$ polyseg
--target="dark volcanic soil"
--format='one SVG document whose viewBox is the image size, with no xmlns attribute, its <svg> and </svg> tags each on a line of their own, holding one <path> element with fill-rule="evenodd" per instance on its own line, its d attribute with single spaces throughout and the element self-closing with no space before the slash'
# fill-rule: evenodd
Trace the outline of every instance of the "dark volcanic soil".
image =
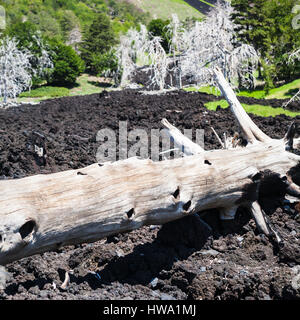
<svg viewBox="0 0 300 320">
<path fill-rule="evenodd" d="M 261 197 L 260 201 L 274 227 L 281 233 L 286 245 L 278 250 L 264 237 L 258 234 L 254 222 L 246 211 L 239 210 L 235 220 L 227 224 L 219 222 L 217 210 L 212 210 L 200 219 L 197 215 L 164 225 L 145 227 L 127 234 L 113 236 L 92 244 L 74 246 L 24 259 L 6 266 L 11 275 L 5 290 L 0 291 L 0 299 L 191 299 L 300 299 L 300 251 L 299 242 L 300 204 L 275 197 L 271 198 Z M 203 108 L 203 103 L 212 100 L 211 96 L 199 93 L 173 92 L 163 95 L 143 95 L 136 91 L 128 91 L 97 94 L 79 97 L 71 97 L 46 101 L 36 106 L 23 106 L 0 111 L 0 179 L 19 178 L 39 173 L 48 173 L 86 166 L 95 162 L 97 149 L 101 145 L 95 140 L 98 129 L 109 128 L 118 131 L 120 121 L 128 121 L 128 131 L 137 128 L 144 128 L 150 133 L 151 128 L 161 128 L 160 119 L 166 118 L 179 128 L 205 129 L 205 149 L 220 148 L 211 130 L 212 125 L 220 136 L 226 131 L 230 136 L 236 131 L 233 117 L 228 109 L 218 109 L 216 113 Z M 264 118 L 251 116 L 261 129 L 274 138 L 282 138 L 292 120 L 285 116 Z M 70 284 L 66 291 L 59 288 L 64 279 L 65 271 L 73 270 Z M 46 160 L 36 157 L 33 149 L 35 144 L 45 149 L 47 153 Z"/>
</svg>

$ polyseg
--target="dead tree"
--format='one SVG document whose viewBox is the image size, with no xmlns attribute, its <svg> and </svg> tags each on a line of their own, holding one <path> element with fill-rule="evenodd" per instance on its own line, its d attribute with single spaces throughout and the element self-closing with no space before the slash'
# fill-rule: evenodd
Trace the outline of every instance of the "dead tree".
<svg viewBox="0 0 300 320">
<path fill-rule="evenodd" d="M 136 229 L 144 225 L 158 225 L 212 208 L 219 208 L 222 219 L 233 219 L 237 208 L 241 206 L 249 208 L 260 230 L 270 237 L 273 233 L 279 242 L 279 236 L 268 225 L 257 200 L 260 188 L 261 172 L 268 169 L 279 176 L 286 185 L 286 192 L 295 196 L 300 196 L 300 188 L 294 184 L 289 174 L 291 168 L 297 167 L 300 157 L 288 151 L 293 145 L 295 130 L 293 123 L 284 138 L 280 140 L 272 139 L 260 130 L 245 112 L 220 70 L 215 70 L 216 81 L 225 96 L 247 142 L 247 146 L 228 150 L 218 150 L 206 151 L 186 138 L 174 127 L 163 119 L 163 123 L 178 146 L 187 146 L 187 156 L 178 159 L 156 162 L 134 158 L 101 165 L 97 163 L 79 170 L 72 170 L 46 175 L 38 175 L 17 180 L 0 181 L 0 265 L 4 265 L 19 259 L 67 245 L 96 241 L 107 236 Z"/>
</svg>

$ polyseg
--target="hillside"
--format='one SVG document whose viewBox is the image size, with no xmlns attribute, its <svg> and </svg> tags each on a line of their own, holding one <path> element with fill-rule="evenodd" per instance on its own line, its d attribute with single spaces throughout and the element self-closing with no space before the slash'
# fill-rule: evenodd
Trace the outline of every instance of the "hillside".
<svg viewBox="0 0 300 320">
<path fill-rule="evenodd" d="M 8 28 L 21 21 L 29 21 L 33 23 L 46 35 L 50 37 L 55 37 L 67 41 L 71 31 L 78 28 L 82 31 L 89 27 L 95 16 L 99 12 L 104 12 L 110 16 L 114 29 L 117 33 L 121 31 L 127 31 L 130 27 L 134 27 L 141 23 L 146 23 L 150 20 L 150 16 L 145 13 L 133 4 L 126 1 L 118 0 L 42 0 L 7 0 L 0 3 L 5 9 Z"/>
<path fill-rule="evenodd" d="M 180 19 L 185 19 L 189 17 L 201 18 L 204 15 L 196 9 L 198 9 L 196 5 L 195 1 L 174 0 L 122 0 L 124 1 L 128 1 L 132 3 L 137 7 L 150 14 L 152 18 L 157 18 L 166 19 L 170 18 L 173 13 L 176 13 Z"/>
</svg>

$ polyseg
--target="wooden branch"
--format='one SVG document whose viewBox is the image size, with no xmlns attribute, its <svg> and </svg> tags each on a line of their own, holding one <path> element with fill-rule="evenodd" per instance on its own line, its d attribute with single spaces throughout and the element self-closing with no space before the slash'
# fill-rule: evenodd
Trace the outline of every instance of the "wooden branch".
<svg viewBox="0 0 300 320">
<path fill-rule="evenodd" d="M 181 131 L 169 123 L 167 119 L 164 119 L 160 122 L 169 130 L 166 130 L 167 133 L 174 141 L 175 146 L 181 150 L 185 155 L 189 155 L 200 154 L 204 152 L 204 149 L 200 146 L 199 145 L 194 143 L 180 132 Z"/>
<path fill-rule="evenodd" d="M 214 71 L 215 78 L 219 88 L 229 104 L 232 112 L 234 115 L 245 136 L 249 143 L 254 143 L 257 141 L 263 142 L 267 142 L 271 140 L 271 138 L 261 131 L 248 115 L 243 108 L 237 98 L 234 92 L 224 77 L 220 69 L 216 68 Z"/>
<path fill-rule="evenodd" d="M 224 148 L 225 150 L 225 145 L 224 144 L 217 133 L 212 126 L 211 129 L 215 135 L 223 150 Z"/>
</svg>

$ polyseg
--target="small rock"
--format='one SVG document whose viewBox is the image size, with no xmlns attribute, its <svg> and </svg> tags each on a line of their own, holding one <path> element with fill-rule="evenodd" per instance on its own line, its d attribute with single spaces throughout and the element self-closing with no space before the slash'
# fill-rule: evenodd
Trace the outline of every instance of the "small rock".
<svg viewBox="0 0 300 320">
<path fill-rule="evenodd" d="M 4 290 L 6 286 L 6 282 L 10 279 L 11 275 L 11 274 L 7 272 L 5 268 L 2 266 L 0 266 L 0 290 Z"/>
<path fill-rule="evenodd" d="M 175 298 L 167 294 L 163 293 L 161 293 L 160 298 L 162 300 L 177 300 Z"/>
<path fill-rule="evenodd" d="M 241 242 L 245 239 L 243 237 L 239 236 L 237 237 L 237 241 Z"/>
<path fill-rule="evenodd" d="M 41 292 L 40 290 L 39 296 L 43 299 L 44 299 L 48 298 L 49 294 L 50 293 L 46 290 L 42 290 Z"/>
<path fill-rule="evenodd" d="M 213 249 L 215 249 L 221 252 L 222 252 L 226 251 L 227 247 L 225 242 L 221 240 L 217 240 L 213 241 L 213 246 L 212 244 Z"/>
<path fill-rule="evenodd" d="M 263 296 L 263 300 L 269 301 L 272 300 L 270 296 L 268 294 L 264 294 Z"/>
<path fill-rule="evenodd" d="M 18 288 L 18 293 L 25 293 L 26 291 L 26 290 L 23 285 L 19 285 Z"/>
<path fill-rule="evenodd" d="M 300 274 L 297 275 L 292 278 L 292 279 L 291 283 L 294 290 L 298 290 L 300 287 Z"/>
<path fill-rule="evenodd" d="M 38 286 L 34 286 L 34 287 L 29 288 L 28 292 L 34 295 L 38 295 L 40 291 Z"/>
<path fill-rule="evenodd" d="M 157 277 L 153 279 L 150 283 L 151 287 L 154 288 L 156 287 L 158 282 L 158 278 Z"/>
<path fill-rule="evenodd" d="M 117 249 L 116 252 L 117 256 L 120 257 L 124 257 L 125 255 L 123 250 L 121 249 Z"/>
<path fill-rule="evenodd" d="M 199 253 L 203 255 L 208 255 L 217 256 L 220 252 L 217 251 L 213 249 L 209 249 L 211 250 L 204 250 Z"/>
<path fill-rule="evenodd" d="M 293 236 L 294 236 L 298 233 L 294 230 L 293 231 L 292 230 L 290 234 Z"/>
<path fill-rule="evenodd" d="M 242 269 L 242 271 L 241 269 L 239 273 L 241 274 L 239 275 L 247 275 L 250 273 L 246 270 Z"/>
<path fill-rule="evenodd" d="M 200 267 L 200 272 L 206 272 L 206 267 Z"/>
</svg>

